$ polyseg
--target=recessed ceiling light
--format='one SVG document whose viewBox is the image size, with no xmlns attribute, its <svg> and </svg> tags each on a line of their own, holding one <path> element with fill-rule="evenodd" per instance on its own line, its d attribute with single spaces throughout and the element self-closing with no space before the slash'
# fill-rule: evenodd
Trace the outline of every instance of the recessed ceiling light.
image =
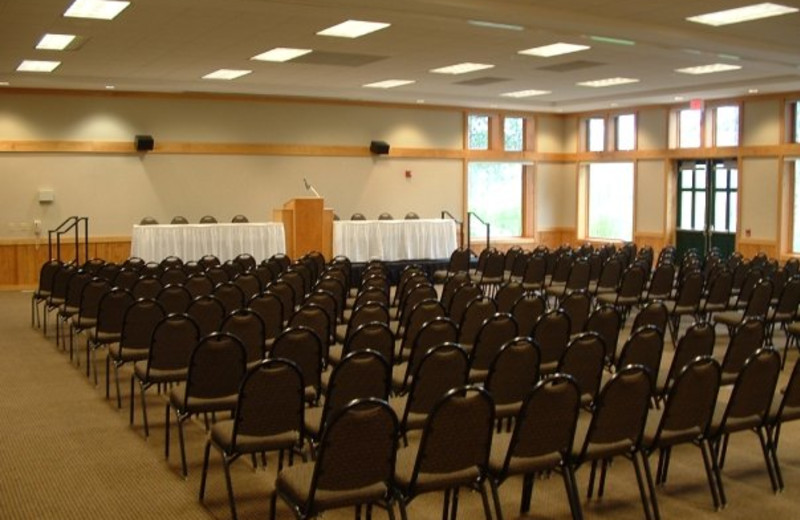
<svg viewBox="0 0 800 520">
<path fill-rule="evenodd" d="M 416 102 L 418 104 L 424 104 L 427 102 L 423 99 L 417 99 Z"/>
<path fill-rule="evenodd" d="M 448 74 L 456 75 L 493 68 L 494 64 L 486 64 L 467 62 L 466 62 L 429 70 L 433 73 Z"/>
<path fill-rule="evenodd" d="M 220 69 L 202 77 L 203 79 L 226 80 L 232 80 L 243 76 L 251 73 L 251 70 Z"/>
<path fill-rule="evenodd" d="M 415 81 L 413 80 L 389 79 L 391 80 L 386 80 L 362 85 L 363 87 L 372 88 L 376 88 L 387 89 L 415 83 Z"/>
<path fill-rule="evenodd" d="M 252 60 L 275 62 L 285 62 L 307 54 L 312 53 L 311 49 L 288 48 L 278 47 L 252 57 Z"/>
<path fill-rule="evenodd" d="M 69 46 L 75 39 L 77 35 L 67 34 L 56 34 L 46 33 L 41 39 L 36 46 L 36 49 L 45 50 L 63 50 Z"/>
<path fill-rule="evenodd" d="M 590 46 L 560 42 L 552 44 L 533 48 L 525 50 L 518 51 L 518 54 L 538 56 L 541 57 L 551 57 L 590 49 Z"/>
<path fill-rule="evenodd" d="M 64 13 L 65 17 L 112 20 L 126 8 L 130 5 L 130 1 L 110 0 L 76 0 Z"/>
<path fill-rule="evenodd" d="M 635 78 L 615 77 L 607 78 L 582 82 L 578 82 L 576 85 L 597 88 L 599 88 L 620 85 L 639 82 L 640 80 Z"/>
<path fill-rule="evenodd" d="M 503 93 L 499 95 L 506 97 L 519 98 L 523 98 L 536 96 L 550 94 L 552 91 L 542 90 L 538 90 L 531 89 L 527 90 L 523 90 Z"/>
<path fill-rule="evenodd" d="M 697 75 L 721 72 L 741 69 L 741 66 L 721 63 L 712 64 L 675 69 L 675 71 L 680 73 Z"/>
<path fill-rule="evenodd" d="M 756 88 L 752 88 L 748 90 L 749 95 L 750 94 L 757 94 L 759 91 L 760 90 Z"/>
<path fill-rule="evenodd" d="M 591 40 L 600 42 L 605 43 L 628 46 L 634 46 L 637 42 L 630 40 L 610 37 L 600 36 L 593 36 L 595 35 L 589 37 Z"/>
<path fill-rule="evenodd" d="M 316 33 L 317 35 L 350 38 L 356 38 L 389 27 L 390 23 L 353 20 L 348 20 L 341 23 L 320 31 Z"/>
<path fill-rule="evenodd" d="M 107 90 L 114 90 L 115 88 L 115 86 L 113 85 L 106 85 L 104 88 Z"/>
<path fill-rule="evenodd" d="M 520 31 L 524 30 L 524 27 L 520 25 L 508 24 L 477 20 L 468 20 L 468 24 L 475 26 L 481 27 L 498 29 L 507 30 Z"/>
<path fill-rule="evenodd" d="M 10 84 L 9 82 L 5 81 L 0 81 L 0 86 L 9 86 Z"/>
<path fill-rule="evenodd" d="M 736 8 L 713 12 L 695 16 L 687 17 L 686 20 L 693 22 L 714 26 L 721 26 L 755 20 L 770 17 L 788 14 L 798 12 L 798 8 L 767 2 Z"/>
<path fill-rule="evenodd" d="M 682 96 L 675 96 L 674 99 L 676 101 L 684 101 L 685 98 Z"/>
<path fill-rule="evenodd" d="M 25 60 L 17 67 L 16 71 L 27 72 L 51 72 L 57 68 L 62 62 L 58 61 L 30 60 Z"/>
</svg>

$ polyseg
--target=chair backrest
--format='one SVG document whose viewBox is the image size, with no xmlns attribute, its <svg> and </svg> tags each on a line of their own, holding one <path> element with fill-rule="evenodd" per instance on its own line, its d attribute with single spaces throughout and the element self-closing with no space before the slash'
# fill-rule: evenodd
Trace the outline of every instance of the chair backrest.
<svg viewBox="0 0 800 520">
<path fill-rule="evenodd" d="M 598 293 L 601 289 L 612 290 L 616 290 L 620 282 L 624 268 L 622 261 L 618 258 L 612 257 L 606 260 L 603 264 L 597 279 L 597 289 Z"/>
<path fill-rule="evenodd" d="M 181 266 L 172 266 L 164 269 L 161 273 L 159 277 L 160 280 L 165 286 L 170 284 L 177 285 L 182 285 L 187 280 L 188 276 Z"/>
<path fill-rule="evenodd" d="M 496 405 L 502 405 L 520 402 L 539 379 L 539 370 L 540 358 L 539 347 L 528 337 L 519 336 L 509 341 L 502 346 L 492 361 L 484 385 L 493 397 Z"/>
<path fill-rule="evenodd" d="M 167 314 L 161 305 L 154 299 L 139 299 L 127 308 L 123 316 L 123 320 L 121 332 L 120 347 L 123 349 L 127 348 L 131 349 L 148 350 L 149 348 L 152 333 L 156 326 Z"/>
<path fill-rule="evenodd" d="M 266 333 L 264 321 L 256 311 L 248 308 L 242 308 L 231 313 L 225 317 L 220 327 L 220 332 L 229 333 L 237 337 L 241 342 L 246 352 L 246 358 L 248 363 L 252 363 L 265 358 L 265 347 Z"/>
<path fill-rule="evenodd" d="M 407 212 L 404 218 L 406 220 L 417 220 L 420 218 L 418 214 L 414 212 Z"/>
<path fill-rule="evenodd" d="M 347 329 L 345 339 L 345 343 L 348 337 L 359 327 L 367 323 L 374 322 L 389 323 L 390 319 L 390 313 L 384 301 L 367 300 L 354 307 L 347 324 Z"/>
<path fill-rule="evenodd" d="M 456 323 L 460 323 L 468 304 L 474 299 L 483 296 L 483 291 L 478 285 L 468 280 L 467 282 L 459 286 L 454 292 L 451 299 L 449 309 L 449 315 Z"/>
<path fill-rule="evenodd" d="M 220 398 L 237 395 L 242 379 L 246 372 L 246 366 L 247 362 L 245 348 L 237 337 L 229 333 L 217 332 L 200 339 L 190 355 L 184 400 L 184 407 L 193 399 L 209 399 Z"/>
<path fill-rule="evenodd" d="M 576 334 L 583 331 L 592 307 L 592 299 L 586 289 L 579 289 L 565 296 L 559 303 L 559 307 L 567 313 L 570 318 L 571 327 L 570 334 Z"/>
<path fill-rule="evenodd" d="M 313 303 L 323 308 L 327 314 L 330 320 L 331 332 L 332 334 L 340 315 L 339 303 L 332 292 L 321 288 L 318 288 L 313 290 L 303 302 L 303 307 Z"/>
<path fill-rule="evenodd" d="M 107 280 L 97 277 L 93 277 L 89 282 L 85 284 L 81 293 L 81 297 L 79 307 L 79 320 L 90 319 L 97 319 L 100 309 L 99 305 L 103 296 L 111 290 L 111 285 Z"/>
<path fill-rule="evenodd" d="M 440 474 L 445 473 L 454 473 L 475 468 L 482 474 L 487 466 L 494 424 L 494 407 L 491 396 L 483 388 L 472 385 L 452 389 L 440 399 L 431 412 L 424 427 L 417 456 L 409 485 L 411 489 L 415 489 L 418 476 L 422 473 Z M 467 476 L 462 478 L 464 484 L 471 482 L 476 477 L 470 471 L 466 471 Z M 448 482 L 447 488 L 460 483 Z"/>
<path fill-rule="evenodd" d="M 167 313 L 185 313 L 193 299 L 191 294 L 183 285 L 175 284 L 168 284 L 159 291 L 156 298 L 163 307 Z"/>
<path fill-rule="evenodd" d="M 468 375 L 468 355 L 457 343 L 443 343 L 435 346 L 426 351 L 414 368 L 413 377 L 409 388 L 406 406 L 401 422 L 404 430 L 410 413 L 428 415 L 438 400 L 452 388 L 466 384 Z"/>
<path fill-rule="evenodd" d="M 571 251 L 565 251 L 556 257 L 550 281 L 551 284 L 556 283 L 566 283 L 567 279 L 568 279 L 570 270 L 575 259 Z"/>
<path fill-rule="evenodd" d="M 205 215 L 200 218 L 199 223 L 204 224 L 209 224 L 216 223 L 218 222 L 216 218 L 214 216 L 210 215 Z"/>
<path fill-rule="evenodd" d="M 526 292 L 521 282 L 515 281 L 508 281 L 499 288 L 494 297 L 497 307 L 497 312 L 510 313 L 517 300 Z"/>
<path fill-rule="evenodd" d="M 353 401 L 337 413 L 330 421 L 321 440 L 310 484 L 310 491 L 308 497 L 309 504 L 314 503 L 317 490 L 323 490 L 331 492 L 362 489 L 377 484 L 386 484 L 392 481 L 394 471 L 398 426 L 395 414 L 385 401 L 372 398 Z"/>
<path fill-rule="evenodd" d="M 669 316 L 669 312 L 663 301 L 659 300 L 651 300 L 644 305 L 635 317 L 631 330 L 635 330 L 646 325 L 652 325 L 661 331 L 662 335 L 666 333 Z"/>
<path fill-rule="evenodd" d="M 365 221 L 366 219 L 366 217 L 361 213 L 353 213 L 350 219 L 350 220 L 357 221 Z"/>
<path fill-rule="evenodd" d="M 321 306 L 314 303 L 309 303 L 301 306 L 289 319 L 288 327 L 297 327 L 301 326 L 311 328 L 318 336 L 322 343 L 323 351 L 323 356 L 327 358 L 328 348 L 332 341 L 332 335 L 333 321 L 327 310 Z"/>
<path fill-rule="evenodd" d="M 775 306 L 776 315 L 781 315 L 794 316 L 798 307 L 800 304 L 800 276 L 796 275 L 793 275 L 788 278 L 781 291 Z"/>
<path fill-rule="evenodd" d="M 662 357 L 664 344 L 663 333 L 656 327 L 652 325 L 647 325 L 633 331 L 623 347 L 616 367 L 621 368 L 627 365 L 641 365 L 647 368 L 654 382 L 656 381 Z"/>
<path fill-rule="evenodd" d="M 395 342 L 393 334 L 387 323 L 378 321 L 363 323 L 348 335 L 343 346 L 343 355 L 353 352 L 369 349 L 377 352 L 383 356 L 390 366 L 393 365 L 394 359 Z"/>
<path fill-rule="evenodd" d="M 471 250 L 464 248 L 459 248 L 452 252 L 449 259 L 447 271 L 452 274 L 460 272 L 466 272 L 469 268 L 471 256 Z"/>
<path fill-rule="evenodd" d="M 647 279 L 647 275 L 645 271 L 641 266 L 635 264 L 630 266 L 623 272 L 618 291 L 618 297 L 623 298 L 640 299 Z"/>
<path fill-rule="evenodd" d="M 212 293 L 214 288 L 214 282 L 203 272 L 198 272 L 190 275 L 183 284 L 184 286 L 189 292 L 193 298 L 204 295 L 208 295 Z"/>
<path fill-rule="evenodd" d="M 380 213 L 378 217 L 378 220 L 393 220 L 393 216 L 390 213 L 386 212 L 382 212 L 384 213 Z"/>
<path fill-rule="evenodd" d="M 645 300 L 662 299 L 668 299 L 671 297 L 675 282 L 676 268 L 672 262 L 659 262 L 652 274 L 647 294 Z"/>
<path fill-rule="evenodd" d="M 529 257 L 523 274 L 522 281 L 526 289 L 542 289 L 545 283 L 547 272 L 547 258 L 545 254 L 541 253 L 534 253 Z"/>
<path fill-rule="evenodd" d="M 282 304 L 284 315 L 284 319 L 288 319 L 289 315 L 293 314 L 295 307 L 295 302 L 298 298 L 295 294 L 295 288 L 281 277 L 268 285 L 265 289 L 266 292 L 276 295 L 280 300 Z"/>
<path fill-rule="evenodd" d="M 158 294 L 164 286 L 164 285 L 158 277 L 154 276 L 141 276 L 134 284 L 131 290 L 135 298 L 156 298 Z"/>
<path fill-rule="evenodd" d="M 519 298 L 512 306 L 511 313 L 515 318 L 521 335 L 531 335 L 535 322 L 547 311 L 547 305 L 544 297 L 540 294 L 532 291 L 528 291 Z"/>
<path fill-rule="evenodd" d="M 595 409 L 590 422 L 585 439 L 577 457 L 578 461 L 587 460 L 593 457 L 609 458 L 615 455 L 628 453 L 639 444 L 646 418 L 653 385 L 648 370 L 640 365 L 628 365 L 615 373 L 611 380 L 603 386 L 595 402 Z"/>
<path fill-rule="evenodd" d="M 569 290 L 574 290 L 587 289 L 590 279 L 591 269 L 591 265 L 587 257 L 577 257 L 574 261 L 571 267 L 566 283 L 566 288 Z"/>
<path fill-rule="evenodd" d="M 268 292 L 252 296 L 247 305 L 248 308 L 257 313 L 261 318 L 264 325 L 265 338 L 270 339 L 274 338 L 280 333 L 283 328 L 284 318 L 284 310 L 280 298 L 274 294 Z"/>
<path fill-rule="evenodd" d="M 747 303 L 744 313 L 744 317 L 752 317 L 765 318 L 769 309 L 773 291 L 773 283 L 768 279 L 762 279 L 754 286 Z"/>
<path fill-rule="evenodd" d="M 790 420 L 797 420 L 800 416 L 800 359 L 795 364 L 786 386 L 783 390 L 783 395 L 777 407 L 773 402 L 773 408 L 775 411 L 775 416 L 771 420 L 783 421 Z"/>
<path fill-rule="evenodd" d="M 150 216 L 145 216 L 140 220 L 139 225 L 156 225 L 159 223 L 158 222 L 154 217 Z"/>
<path fill-rule="evenodd" d="M 730 432 L 750 429 L 759 427 L 766 421 L 780 373 L 781 358 L 777 351 L 770 348 L 759 348 L 745 362 L 738 375 L 720 423 L 720 432 Z"/>
<path fill-rule="evenodd" d="M 127 310 L 135 301 L 131 292 L 125 289 L 115 287 L 102 295 L 98 305 L 98 311 L 96 329 L 98 333 L 110 333 L 119 334 L 122 330 L 125 314 Z"/>
<path fill-rule="evenodd" d="M 324 431 L 327 421 L 338 411 L 342 409 L 352 400 L 371 397 L 387 401 L 391 385 L 391 369 L 386 359 L 376 351 L 368 349 L 349 352 L 333 369 L 326 390 L 323 408 L 320 431 Z"/>
<path fill-rule="evenodd" d="M 597 332 L 584 332 L 570 340 L 567 348 L 561 358 L 557 369 L 557 373 L 568 374 L 573 377 L 580 391 L 581 400 L 585 405 L 593 402 L 596 397 L 600 387 L 605 360 L 606 348 L 603 338 Z"/>
<path fill-rule="evenodd" d="M 250 221 L 249 220 L 245 215 L 241 214 L 237 214 L 232 218 L 231 222 L 234 223 L 247 223 Z"/>
<path fill-rule="evenodd" d="M 325 291 L 333 296 L 336 306 L 336 317 L 338 321 L 342 321 L 348 294 L 348 289 L 345 284 L 345 277 L 340 270 L 338 277 L 332 273 L 336 271 L 331 271 L 320 278 L 313 288 L 312 295 L 317 291 Z"/>
<path fill-rule="evenodd" d="M 233 278 L 232 283 L 239 287 L 243 294 L 245 303 L 256 294 L 259 294 L 262 290 L 262 286 L 260 280 L 254 271 L 245 271 L 247 272 L 240 273 Z"/>
<path fill-rule="evenodd" d="M 200 329 L 194 319 L 187 314 L 171 314 L 162 319 L 155 327 L 151 336 L 147 367 L 147 378 L 152 370 L 180 370 L 188 367 L 191 354 L 200 339 Z"/>
<path fill-rule="evenodd" d="M 662 415 L 654 436 L 651 448 L 659 447 L 663 443 L 667 445 L 689 442 L 705 434 L 712 418 L 720 385 L 721 369 L 716 360 L 707 355 L 695 357 L 684 366 L 677 375 L 667 397 Z"/>
<path fill-rule="evenodd" d="M 713 354 L 715 342 L 715 333 L 714 326 L 708 322 L 701 321 L 693 323 L 679 339 L 677 343 L 666 379 L 668 385 L 689 362 L 699 356 L 709 356 Z"/>
<path fill-rule="evenodd" d="M 221 301 L 214 295 L 197 296 L 191 303 L 185 312 L 195 320 L 200 329 L 200 334 L 204 336 L 212 333 L 218 331 L 221 324 L 226 314 L 225 308 Z"/>
<path fill-rule="evenodd" d="M 533 328 L 531 335 L 540 347 L 542 364 L 549 363 L 558 362 L 566 349 L 569 341 L 571 330 L 571 325 L 570 318 L 564 310 L 560 309 L 551 309 L 543 314 L 536 322 Z"/>
<path fill-rule="evenodd" d="M 606 350 L 606 363 L 610 365 L 613 364 L 616 358 L 616 350 L 622 325 L 622 319 L 620 314 L 613 305 L 606 304 L 596 308 L 589 316 L 583 329 L 587 332 L 597 332 L 603 339 Z"/>
<path fill-rule="evenodd" d="M 176 225 L 180 225 L 187 224 L 189 223 L 187 218 L 183 216 L 177 215 L 179 216 L 174 216 L 171 220 L 170 224 Z"/>
<path fill-rule="evenodd" d="M 718 307 L 726 308 L 728 304 L 732 293 L 733 283 L 733 273 L 723 266 L 722 268 L 716 271 L 713 277 L 709 280 L 706 298 L 705 297 L 704 307 L 714 310 Z"/>
<path fill-rule="evenodd" d="M 421 359 L 429 349 L 443 343 L 456 342 L 458 338 L 458 329 L 456 324 L 450 319 L 446 317 L 437 317 L 423 324 L 419 331 L 413 338 L 409 337 L 406 340 L 411 342 L 410 352 L 407 355 L 409 361 L 407 369 L 408 373 L 412 374 Z"/>
<path fill-rule="evenodd" d="M 310 286 L 310 273 L 305 269 L 294 264 L 290 268 L 282 272 L 278 281 L 284 284 L 291 286 L 292 290 L 292 308 L 301 304 Z"/>
<path fill-rule="evenodd" d="M 540 458 L 544 459 L 548 456 L 554 456 L 553 467 L 557 467 L 569 454 L 572 445 L 580 407 L 580 392 L 577 384 L 571 376 L 564 374 L 554 374 L 537 383 L 527 394 L 518 415 L 507 453 L 504 460 L 502 473 L 507 474 L 514 459 L 527 459 Z"/>
<path fill-rule="evenodd" d="M 763 320 L 759 318 L 745 318 L 736 328 L 731 335 L 722 363 L 722 369 L 723 375 L 739 373 L 742 368 L 749 357 L 762 347 L 765 337 L 765 326 Z"/>
<path fill-rule="evenodd" d="M 297 326 L 287 328 L 276 337 L 269 355 L 273 358 L 282 358 L 287 359 L 295 363 L 301 371 L 306 388 L 312 388 L 318 398 L 321 384 L 322 361 L 324 352 L 322 341 L 314 330 L 308 327 Z"/>
<path fill-rule="evenodd" d="M 483 296 L 472 299 L 468 304 L 461 318 L 459 325 L 459 343 L 465 345 L 472 345 L 483 322 L 497 312 L 497 305 L 491 297 L 487 296 Z"/>
<path fill-rule="evenodd" d="M 516 322 L 512 315 L 508 313 L 497 313 L 485 319 L 481 325 L 475 338 L 474 345 L 470 353 L 470 363 L 471 369 L 475 370 L 488 371 L 493 361 L 498 353 L 505 344 L 518 336 L 518 330 Z"/>
</svg>

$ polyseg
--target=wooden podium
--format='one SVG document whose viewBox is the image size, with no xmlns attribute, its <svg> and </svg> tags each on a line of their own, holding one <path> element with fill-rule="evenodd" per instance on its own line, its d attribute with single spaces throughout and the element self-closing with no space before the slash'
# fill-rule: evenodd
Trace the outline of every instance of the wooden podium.
<svg viewBox="0 0 800 520">
<path fill-rule="evenodd" d="M 332 256 L 332 244 L 333 210 L 324 206 L 324 199 L 317 197 L 302 197 L 292 199 L 286 202 L 281 209 L 273 209 L 273 221 L 283 222 L 286 241 L 286 252 L 293 260 L 311 251 L 319 251 L 329 260 Z"/>
</svg>

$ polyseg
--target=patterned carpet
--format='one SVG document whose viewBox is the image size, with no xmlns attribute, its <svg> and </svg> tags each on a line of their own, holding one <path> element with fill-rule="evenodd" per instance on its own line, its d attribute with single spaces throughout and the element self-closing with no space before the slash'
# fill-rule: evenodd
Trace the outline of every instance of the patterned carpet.
<svg viewBox="0 0 800 520">
<path fill-rule="evenodd" d="M 56 347 L 52 333 L 46 339 L 39 329 L 31 329 L 29 319 L 30 293 L 0 292 L 0 354 L 0 519 L 118 519 L 168 518 L 176 520 L 230 518 L 219 454 L 213 452 L 205 504 L 197 502 L 204 436 L 200 423 L 187 424 L 188 480 L 181 478 L 177 433 L 173 424 L 172 457 L 164 461 L 164 399 L 153 391 L 147 401 L 152 434 L 145 440 L 137 397 L 135 427 L 128 426 L 127 395 L 123 395 L 123 410 L 117 409 L 115 399 L 105 400 L 103 384 L 103 364 L 99 362 L 100 384 L 97 388 L 81 368 L 70 364 L 68 355 Z M 698 450 L 688 446 L 674 450 L 668 485 L 658 493 L 662 519 L 737 519 L 757 516 L 774 520 L 800 518 L 800 423 L 784 427 L 780 454 L 787 491 L 779 495 L 772 494 L 756 436 L 742 433 L 732 438 L 723 476 L 730 504 L 724 511 L 714 513 Z M 586 518 L 623 520 L 643 518 L 632 467 L 621 458 L 611 467 L 603 500 L 582 498 Z M 233 464 L 233 481 L 240 519 L 268 518 L 268 496 L 275 478 L 273 458 L 267 470 L 254 471 L 246 459 Z M 569 519 L 570 515 L 560 477 L 536 481 L 531 515 L 524 518 Z M 441 494 L 432 494 L 413 501 L 409 509 L 409 518 L 423 520 L 441 518 Z M 505 517 L 517 518 L 521 481 L 513 477 L 500 488 Z M 459 519 L 483 518 L 480 497 L 477 493 L 461 492 Z M 589 468 L 578 469 L 578 488 L 585 494 Z M 326 519 L 352 518 L 352 509 L 325 513 Z M 290 511 L 279 502 L 278 519 L 294 518 Z M 129 370 L 122 370 L 123 394 L 128 391 Z M 375 518 L 386 518 L 386 512 L 376 511 Z M 725 336 L 721 332 L 718 347 L 723 348 Z M 781 379 L 788 377 L 788 367 Z"/>
</svg>

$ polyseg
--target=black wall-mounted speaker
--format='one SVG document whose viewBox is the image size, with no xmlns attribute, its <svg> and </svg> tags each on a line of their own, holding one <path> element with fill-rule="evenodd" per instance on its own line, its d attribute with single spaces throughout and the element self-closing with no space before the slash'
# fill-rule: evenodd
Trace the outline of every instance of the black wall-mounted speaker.
<svg viewBox="0 0 800 520">
<path fill-rule="evenodd" d="M 370 144 L 370 152 L 377 155 L 383 155 L 388 154 L 390 149 L 390 145 L 383 141 L 376 141 L 372 140 Z"/>
<path fill-rule="evenodd" d="M 150 151 L 154 149 L 154 138 L 149 135 L 136 135 L 134 140 L 136 151 Z"/>
</svg>

